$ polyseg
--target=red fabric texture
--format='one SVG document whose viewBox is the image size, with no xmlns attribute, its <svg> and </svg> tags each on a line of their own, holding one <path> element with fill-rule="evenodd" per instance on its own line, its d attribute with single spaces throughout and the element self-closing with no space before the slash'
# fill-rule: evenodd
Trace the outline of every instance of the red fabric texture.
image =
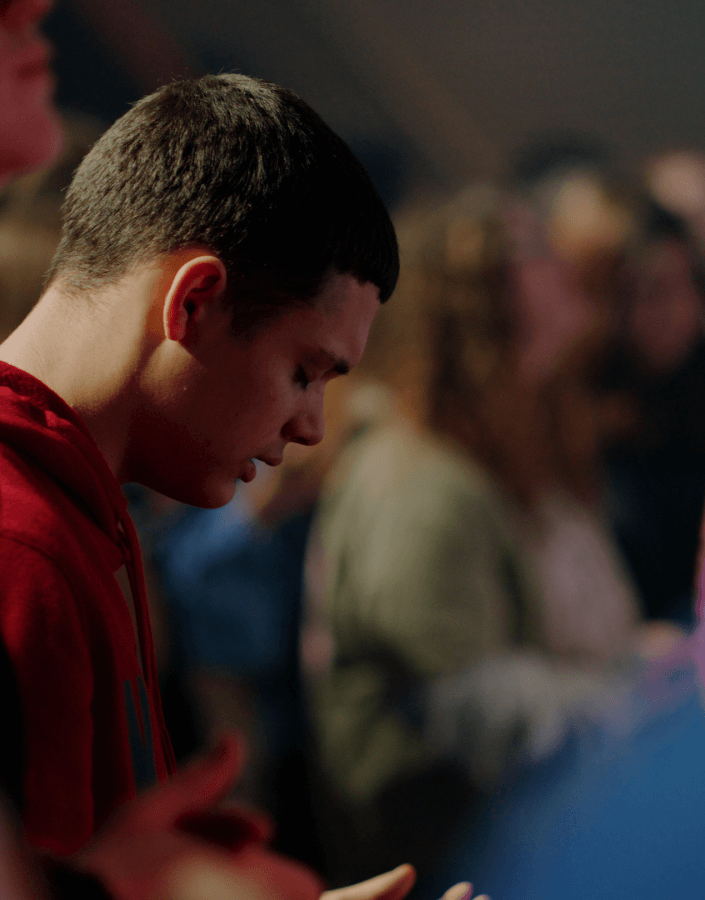
<svg viewBox="0 0 705 900">
<path fill-rule="evenodd" d="M 58 396 L 31 375 L 0 362 L 0 630 L 15 671 L 24 717 L 23 735 L 3 735 L 4 740 L 23 740 L 25 767 L 21 813 L 30 844 L 64 855 L 78 850 L 118 806 L 135 796 L 146 780 L 163 781 L 175 770 L 172 750 L 163 719 L 140 553 L 121 489 L 83 422 Z M 132 588 L 144 668 L 141 672 L 131 615 L 114 573 L 125 564 Z"/>
</svg>

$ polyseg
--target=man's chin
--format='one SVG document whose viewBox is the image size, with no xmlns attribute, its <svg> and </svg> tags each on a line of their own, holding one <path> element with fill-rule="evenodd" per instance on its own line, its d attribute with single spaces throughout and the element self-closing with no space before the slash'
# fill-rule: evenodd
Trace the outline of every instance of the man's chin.
<svg viewBox="0 0 705 900">
<path fill-rule="evenodd" d="M 233 480 L 216 484 L 209 484 L 192 487 L 186 491 L 182 485 L 179 489 L 169 491 L 167 495 L 180 502 L 191 506 L 212 509 L 223 507 L 232 500 L 236 492 L 237 482 Z"/>
<path fill-rule="evenodd" d="M 207 492 L 204 491 L 199 502 L 191 502 L 191 505 L 198 506 L 205 508 L 219 508 L 228 504 L 233 498 L 236 492 L 238 485 L 238 481 L 232 481 Z"/>
</svg>

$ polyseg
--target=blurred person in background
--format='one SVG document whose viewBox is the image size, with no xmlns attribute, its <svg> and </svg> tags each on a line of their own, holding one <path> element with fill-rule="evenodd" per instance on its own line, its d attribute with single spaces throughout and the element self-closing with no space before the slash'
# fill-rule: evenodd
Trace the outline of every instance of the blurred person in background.
<svg viewBox="0 0 705 900">
<path fill-rule="evenodd" d="M 4 340 L 23 320 L 38 300 L 43 288 L 45 276 L 58 245 L 61 233 L 61 205 L 73 172 L 94 141 L 99 137 L 103 130 L 99 122 L 90 118 L 74 115 L 62 115 L 63 146 L 59 155 L 50 165 L 19 176 L 0 189 L 0 296 L 3 300 L 0 310 L 0 340 Z"/>
<path fill-rule="evenodd" d="M 269 811 L 277 825 L 277 846 L 298 858 L 323 865 L 308 797 L 308 775 L 306 763 L 307 726 L 301 694 L 299 663 L 299 636 L 301 621 L 302 570 L 307 536 L 322 482 L 340 443 L 368 417 L 368 405 L 350 402 L 349 379 L 338 379 L 328 387 L 324 406 L 326 439 L 314 448 L 290 447 L 282 464 L 275 469 L 261 469 L 255 482 L 241 485 L 232 501 L 222 509 L 208 510 L 165 503 L 165 498 L 144 497 L 135 517 L 143 550 L 153 570 L 170 640 L 165 672 L 177 674 L 193 715 L 190 749 L 209 743 L 220 731 L 235 729 L 245 736 L 251 751 L 235 793 Z M 187 715 L 183 702 L 173 705 L 168 680 L 165 711 L 172 735 L 181 736 Z"/>
<path fill-rule="evenodd" d="M 166 716 L 178 759 L 209 743 L 224 730 L 235 730 L 246 738 L 250 751 L 235 795 L 269 811 L 276 821 L 278 846 L 287 841 L 282 832 L 282 818 L 296 796 L 300 802 L 306 791 L 297 772 L 301 710 L 298 670 L 298 642 L 303 554 L 315 493 L 286 503 L 286 509 L 274 510 L 274 502 L 282 504 L 284 491 L 270 482 L 282 482 L 280 472 L 289 468 L 305 469 L 312 478 L 314 465 L 290 453 L 277 470 L 260 470 L 254 484 L 242 484 L 231 501 L 222 508 L 211 510 L 167 502 L 166 498 L 141 492 L 129 485 L 137 526 L 163 620 L 165 636 L 160 665 Z M 298 857 L 306 854 L 304 835 L 310 841 L 311 826 L 303 827 L 305 805 L 299 802 L 292 806 Z"/>
<path fill-rule="evenodd" d="M 331 853 L 349 877 L 373 868 L 404 845 L 415 846 L 423 875 L 430 873 L 457 815 L 481 792 L 492 788 L 515 761 L 548 757 L 564 740 L 572 716 L 601 693 L 634 658 L 642 635 L 638 600 L 600 509 L 599 470 L 596 466 L 592 417 L 574 415 L 585 372 L 604 331 L 591 299 L 581 290 L 571 270 L 550 252 L 536 215 L 490 186 L 477 186 L 452 201 L 401 226 L 402 274 L 394 304 L 378 321 L 385 375 L 394 392 L 392 420 L 354 435 L 325 484 L 310 549 L 304 661 L 311 687 L 314 728 L 331 817 Z M 348 814 L 348 832 L 336 834 L 340 808 Z"/>
<path fill-rule="evenodd" d="M 0 11 L 2 18 L 2 29 L 0 33 L 0 136 L 0 184 L 4 185 L 17 175 L 43 165 L 56 156 L 62 147 L 63 137 L 60 118 L 53 100 L 53 77 L 49 65 L 51 51 L 48 43 L 37 29 L 37 24 L 45 15 L 51 4 L 50 0 L 2 0 Z"/>
<path fill-rule="evenodd" d="M 643 167 L 643 172 L 648 193 L 658 205 L 683 221 L 686 225 L 701 258 L 705 256 L 705 154 L 699 149 L 670 149 L 659 152 L 647 159 Z"/>
<path fill-rule="evenodd" d="M 603 387 L 629 404 L 629 424 L 612 441 L 605 458 L 610 481 L 610 506 L 615 529 L 650 618 L 669 619 L 690 628 L 693 623 L 695 569 L 700 519 L 705 499 L 705 358 L 703 258 L 684 220 L 652 202 L 646 205 L 640 237 L 629 258 L 621 323 L 603 379 Z"/>
<path fill-rule="evenodd" d="M 704 543 L 699 552 L 699 592 L 694 617 L 700 622 L 693 636 L 675 646 L 670 653 L 627 676 L 611 700 L 576 724 L 569 739 L 555 756 L 532 769 L 513 772 L 513 777 L 483 802 L 459 827 L 436 873 L 439 885 L 459 871 L 472 870 L 481 888 L 509 900 L 534 896 L 550 900 L 590 900 L 597 896 L 610 900 L 634 897 L 651 900 L 667 897 L 693 897 L 701 895 L 703 877 L 701 836 L 705 825 L 705 771 L 701 763 L 705 752 L 705 586 L 703 581 Z"/>
<path fill-rule="evenodd" d="M 505 900 L 540 897 L 544 900 L 592 900 L 597 897 L 613 900 L 636 897 L 642 900 L 660 900 L 665 897 L 700 897 L 703 891 L 702 836 L 705 820 L 705 713 L 703 707 L 705 646 L 701 627 L 694 637 L 682 642 L 666 657 L 633 671 L 600 707 L 587 712 L 555 755 L 530 768 L 518 769 L 459 824 L 436 873 L 438 885 L 460 872 L 471 870 L 479 888 Z"/>
<path fill-rule="evenodd" d="M 702 870 L 699 841 L 705 807 L 705 784 L 701 762 L 705 746 L 705 719 L 702 695 L 702 629 L 691 642 L 676 642 L 678 631 L 655 624 L 640 645 L 645 656 L 660 656 L 651 665 L 628 672 L 607 703 L 599 704 L 572 725 L 570 737 L 555 755 L 528 769 L 517 769 L 463 821 L 437 874 L 442 881 L 469 867 L 481 888 L 509 900 L 533 896 L 554 900 L 566 898 L 696 896 L 701 892 Z M 643 590 L 648 616 L 693 623 L 692 587 L 695 536 L 702 494 L 697 474 L 703 446 L 702 376 L 697 362 L 702 341 L 699 249 L 686 222 L 666 210 L 667 197 L 659 195 L 662 206 L 646 202 L 630 184 L 600 170 L 568 169 L 554 179 L 541 209 L 554 250 L 574 264 L 585 288 L 603 299 L 611 320 L 605 349 L 592 382 L 610 478 L 607 504 L 637 583 Z M 692 190 L 692 169 L 688 164 L 690 214 L 700 192 Z M 681 200 L 683 172 L 679 155 L 676 166 Z"/>
<path fill-rule="evenodd" d="M 605 477 L 606 512 L 640 594 L 646 617 L 665 623 L 660 631 L 652 628 L 653 653 L 663 649 L 678 634 L 666 621 L 690 628 L 693 622 L 693 586 L 699 517 L 705 495 L 702 402 L 704 381 L 703 360 L 702 228 L 705 179 L 702 157 L 694 153 L 660 153 L 646 164 L 644 185 L 636 174 L 623 171 L 606 150 L 587 138 L 537 141 L 519 159 L 515 171 L 520 190 L 536 202 L 554 251 L 574 267 L 582 285 L 600 311 L 604 327 L 603 353 L 595 359 L 587 400 L 593 405 L 596 422 L 594 455 Z"/>
</svg>

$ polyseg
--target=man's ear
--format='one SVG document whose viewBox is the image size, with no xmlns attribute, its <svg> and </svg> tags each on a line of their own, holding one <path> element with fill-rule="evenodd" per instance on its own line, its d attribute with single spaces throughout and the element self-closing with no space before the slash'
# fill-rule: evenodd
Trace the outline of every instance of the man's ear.
<svg viewBox="0 0 705 900">
<path fill-rule="evenodd" d="M 199 255 L 183 263 L 178 269 L 172 279 L 165 299 L 163 311 L 163 324 L 165 336 L 172 341 L 183 342 L 187 337 L 190 327 L 202 320 L 204 311 L 223 298 L 227 280 L 227 274 L 224 266 L 220 259 L 213 255 Z"/>
</svg>

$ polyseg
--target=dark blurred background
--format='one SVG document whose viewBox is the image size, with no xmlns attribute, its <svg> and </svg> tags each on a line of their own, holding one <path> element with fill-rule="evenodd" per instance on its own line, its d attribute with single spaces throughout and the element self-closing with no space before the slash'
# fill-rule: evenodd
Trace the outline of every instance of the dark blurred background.
<svg viewBox="0 0 705 900">
<path fill-rule="evenodd" d="M 350 883 L 410 856 L 420 871 L 416 897 L 431 900 L 461 878 L 503 900 L 585 900 L 703 896 L 701 838 L 705 824 L 705 716 L 689 633 L 693 626 L 698 539 L 705 489 L 705 8 L 694 0 L 533 0 L 60 0 L 44 27 L 55 47 L 59 105 L 66 111 L 70 149 L 54 174 L 15 183 L 0 209 L 0 334 L 10 331 L 34 303 L 59 234 L 59 202 L 68 177 L 91 142 L 135 100 L 175 78 L 232 70 L 282 83 L 305 98 L 353 147 L 396 217 L 409 280 L 406 303 L 429 296 L 428 323 L 444 314 L 433 280 L 468 266 L 462 303 L 447 301 L 460 351 L 444 355 L 448 340 L 419 356 L 429 329 L 407 333 L 403 278 L 386 325 L 370 340 L 364 368 L 333 393 L 321 452 L 290 448 L 284 465 L 241 490 L 222 511 L 177 507 L 144 491 L 127 489 L 147 564 L 158 659 L 170 732 L 181 759 L 226 727 L 244 732 L 252 752 L 238 795 L 269 810 L 277 824 L 279 848 L 317 866 L 331 884 Z M 349 584 L 330 602 L 326 572 L 338 589 L 355 569 L 349 559 L 378 560 L 352 510 L 379 511 L 380 484 L 400 484 L 395 468 L 380 472 L 364 441 L 391 434 L 394 464 L 410 455 L 389 422 L 396 416 L 402 375 L 420 380 L 446 359 L 478 361 L 457 377 L 455 390 L 482 367 L 487 341 L 497 343 L 502 375 L 456 397 L 456 432 L 423 426 L 442 463 L 419 467 L 390 501 L 382 580 Z M 527 394 L 525 374 L 501 339 L 482 337 L 482 314 L 505 303 L 507 320 L 547 357 L 545 383 Z M 488 246 L 487 258 L 513 273 L 498 298 L 485 252 L 454 256 L 424 273 L 420 241 L 414 288 L 414 241 L 428 229 L 429 246 Z M 444 480 L 448 437 L 463 436 L 464 469 L 448 493 Z M 471 185 L 459 206 L 449 206 L 443 233 L 427 200 Z M 372 464 L 347 484 L 340 520 L 326 521 L 357 452 Z M 430 537 L 416 568 L 406 564 L 405 545 L 431 522 Z M 321 686 L 356 685 L 350 693 L 330 691 L 330 721 L 310 701 Z M 345 635 L 339 621 L 365 637 L 335 668 Z M 381 736 L 400 734 L 399 769 L 389 745 L 373 743 L 378 722 Z M 521 627 L 493 626 L 486 610 L 504 609 Z M 460 663 L 444 650 L 444 629 L 461 640 Z M 439 711 L 446 717 L 445 743 L 434 738 L 429 723 Z M 434 618 L 450 596 L 463 615 Z M 324 546 L 327 534 L 351 536 L 345 544 Z M 409 599 L 420 586 L 417 618 L 409 614 Z M 469 513 L 457 537 L 455 509 Z M 497 778 L 477 777 L 476 758 Z M 388 552 L 399 533 L 400 558 Z"/>
<path fill-rule="evenodd" d="M 596 0 L 582 4 L 566 0 L 476 2 L 472 0 L 150 0 L 61 0 L 45 28 L 56 44 L 60 102 L 64 106 L 112 121 L 135 99 L 168 80 L 189 73 L 237 70 L 283 83 L 306 98 L 356 149 L 390 204 L 423 186 L 452 187 L 472 177 L 503 172 L 516 150 L 536 135 L 555 132 L 586 133 L 607 145 L 628 165 L 665 146 L 705 146 L 705 122 L 700 103 L 705 90 L 705 9 L 697 0 Z"/>
</svg>

